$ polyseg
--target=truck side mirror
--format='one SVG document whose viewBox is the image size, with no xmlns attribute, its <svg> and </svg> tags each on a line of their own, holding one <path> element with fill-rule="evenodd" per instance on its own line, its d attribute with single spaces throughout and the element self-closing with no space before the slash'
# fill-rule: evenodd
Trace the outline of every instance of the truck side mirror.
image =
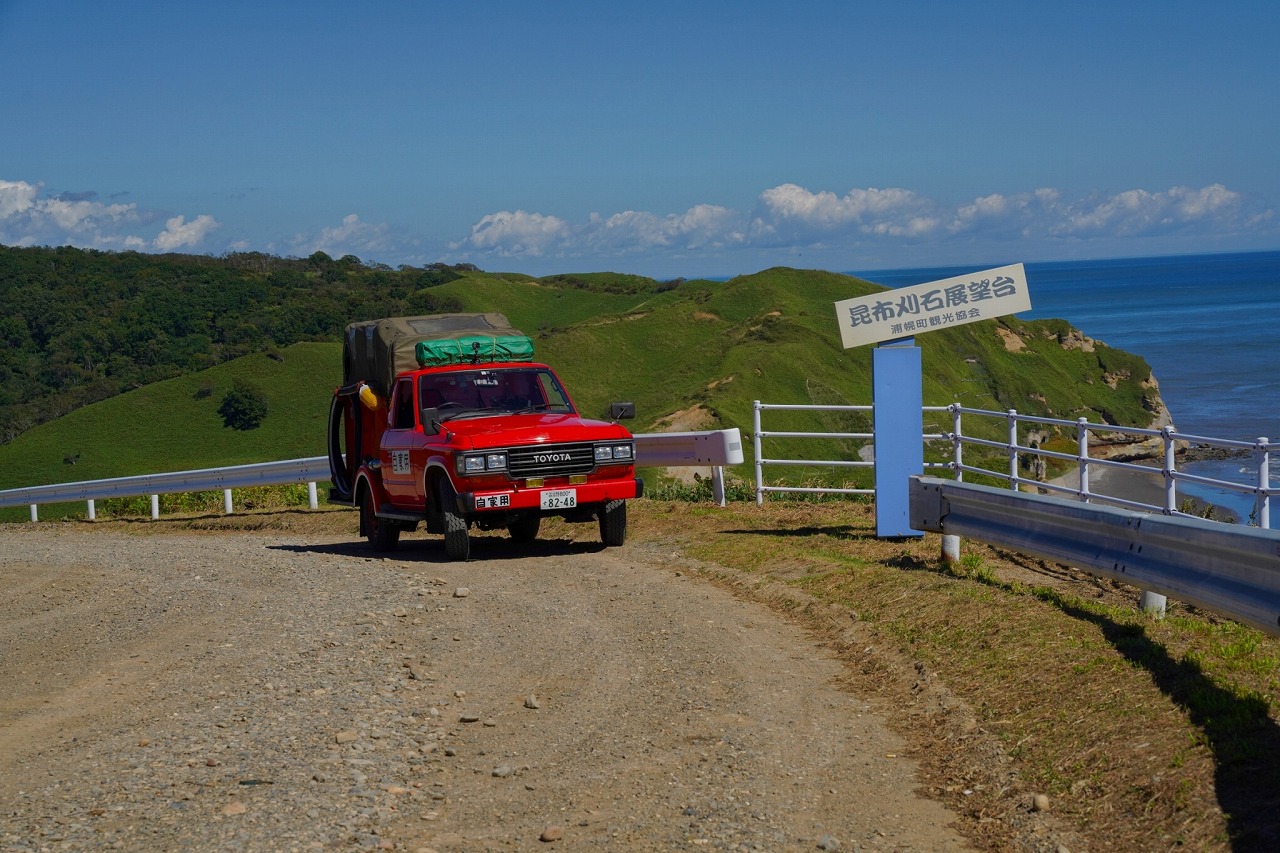
<svg viewBox="0 0 1280 853">
<path fill-rule="evenodd" d="M 616 402 L 611 404 L 610 409 L 610 420 L 630 419 L 635 417 L 635 406 L 634 402 Z"/>
<path fill-rule="evenodd" d="M 435 407 L 423 407 L 420 411 L 420 420 L 425 434 L 436 434 L 440 431 L 439 416 L 439 409 Z"/>
</svg>

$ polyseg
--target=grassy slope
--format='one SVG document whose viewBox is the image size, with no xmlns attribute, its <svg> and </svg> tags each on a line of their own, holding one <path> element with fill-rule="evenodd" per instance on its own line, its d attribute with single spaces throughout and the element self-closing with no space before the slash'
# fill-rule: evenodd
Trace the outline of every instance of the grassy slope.
<svg viewBox="0 0 1280 853">
<path fill-rule="evenodd" d="M 0 449 L 0 488 L 267 461 L 323 454 L 328 402 L 340 370 L 341 344 L 298 344 L 282 350 L 282 362 L 260 354 L 244 357 L 203 372 L 156 383 L 84 408 L 28 432 Z M 248 380 L 262 390 L 268 399 L 268 415 L 257 430 L 237 431 L 224 426 L 217 407 L 236 379 Z M 74 466 L 63 459 L 79 455 Z"/>
<path fill-rule="evenodd" d="M 834 273 L 777 268 L 723 282 L 693 281 L 665 290 L 649 280 L 604 273 L 539 280 L 516 274 L 476 273 L 431 290 L 443 296 L 456 296 L 468 310 L 500 311 L 536 339 L 538 357 L 558 368 L 583 412 L 601 415 L 612 400 L 635 400 L 637 408 L 636 432 L 652 431 L 671 414 L 697 406 L 706 411 L 708 428 L 736 426 L 750 433 L 753 399 L 774 403 L 869 404 L 870 348 L 841 350 L 832 302 L 876 291 L 875 285 Z M 0 450 L 0 488 L 317 455 L 325 453 L 325 422 L 331 389 L 340 381 L 340 345 L 336 343 L 290 346 L 281 362 L 257 354 L 196 374 L 151 385 L 86 408 L 29 432 Z M 1058 321 L 1023 322 L 1009 317 L 1004 324 L 1026 342 L 1025 350 L 1009 352 L 992 321 L 938 331 L 917 338 L 923 352 L 925 401 L 933 406 L 959 401 L 977 407 L 1098 420 L 1104 414 L 1117 423 L 1147 425 L 1139 381 L 1150 373 L 1141 358 L 1102 347 L 1092 354 L 1059 346 L 1070 327 Z M 263 388 L 271 410 L 261 429 L 241 433 L 223 427 L 216 407 L 237 376 Z M 870 420 L 859 414 L 774 413 L 765 416 L 768 430 L 866 431 Z M 795 440 L 765 449 L 773 456 L 828 458 L 856 454 L 860 441 Z M 1114 390 L 1103 383 L 1103 370 L 1133 376 Z M 797 469 L 791 479 L 811 479 L 821 473 Z M 836 481 L 858 477 L 847 470 L 827 474 Z M 197 395 L 205 384 L 214 390 L 205 397 Z M 62 459 L 81 454 L 74 467 Z"/>
</svg>

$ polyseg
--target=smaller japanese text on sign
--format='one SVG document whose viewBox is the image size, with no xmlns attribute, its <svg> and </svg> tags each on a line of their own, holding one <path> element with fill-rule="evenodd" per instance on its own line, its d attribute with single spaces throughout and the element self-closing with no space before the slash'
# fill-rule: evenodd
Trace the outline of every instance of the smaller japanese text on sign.
<svg viewBox="0 0 1280 853">
<path fill-rule="evenodd" d="M 1023 264 L 1015 264 L 956 277 L 887 291 L 834 303 L 844 348 L 902 338 L 948 326 L 959 325 L 1030 310 L 1031 306 Z"/>
</svg>

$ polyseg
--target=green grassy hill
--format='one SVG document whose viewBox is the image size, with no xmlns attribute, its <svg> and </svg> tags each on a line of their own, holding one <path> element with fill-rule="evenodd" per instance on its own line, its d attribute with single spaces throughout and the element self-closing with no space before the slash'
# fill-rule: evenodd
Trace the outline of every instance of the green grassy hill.
<svg viewBox="0 0 1280 853">
<path fill-rule="evenodd" d="M 195 374 L 155 383 L 83 408 L 27 432 L 0 448 L 0 488 L 94 479 L 323 455 L 328 403 L 341 368 L 341 345 L 335 344 L 295 344 L 272 357 L 256 353 Z M 225 427 L 218 411 L 222 398 L 236 380 L 247 381 L 262 391 L 268 402 L 268 414 L 259 428 L 243 432 Z"/>
<path fill-rule="evenodd" d="M 861 404 L 870 403 L 870 348 L 841 350 L 833 302 L 882 289 L 852 277 L 825 272 L 776 268 L 724 282 L 698 281 L 665 284 L 639 277 L 605 273 L 534 278 L 518 274 L 471 272 L 431 290 L 471 311 L 499 311 L 536 340 L 537 357 L 557 368 L 583 412 L 599 416 L 613 400 L 635 400 L 638 410 L 633 430 L 741 428 L 746 439 L 751 431 L 753 399 L 773 403 Z M 272 353 L 249 355 L 203 371 L 160 382 L 90 405 L 28 431 L 0 449 L 0 488 L 324 455 L 327 411 L 332 390 L 340 381 L 340 342 L 296 344 Z M 1073 346 L 1072 330 L 1064 321 L 1024 321 L 1008 318 L 921 334 L 926 404 L 943 405 L 958 401 L 974 407 L 1147 426 L 1157 402 L 1145 383 L 1151 371 L 1141 358 L 1097 344 L 1094 352 Z M 268 400 L 268 415 L 260 428 L 242 432 L 224 427 L 217 406 L 237 379 L 259 386 Z M 773 430 L 866 431 L 870 420 L 857 414 L 769 413 L 766 426 Z M 861 442 L 804 440 L 768 452 L 789 457 L 850 458 Z M 843 482 L 867 472 L 796 470 L 791 479 Z"/>
</svg>

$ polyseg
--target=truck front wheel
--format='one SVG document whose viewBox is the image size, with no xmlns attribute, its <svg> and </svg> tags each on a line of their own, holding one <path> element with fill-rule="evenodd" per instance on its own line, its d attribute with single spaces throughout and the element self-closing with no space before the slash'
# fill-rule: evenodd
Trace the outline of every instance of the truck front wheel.
<svg viewBox="0 0 1280 853">
<path fill-rule="evenodd" d="M 378 551 L 392 551 L 398 547 L 401 529 L 395 523 L 379 518 L 375 513 L 374 500 L 370 491 L 366 489 L 362 494 L 360 505 L 362 531 L 373 548 Z"/>
<path fill-rule="evenodd" d="M 614 500 L 606 503 L 600 512 L 599 521 L 601 540 L 606 547 L 615 547 L 623 545 L 625 540 L 627 523 L 626 504 L 625 500 Z"/>
<path fill-rule="evenodd" d="M 470 544 L 467 521 L 458 511 L 455 491 L 447 479 L 442 479 L 437 488 L 437 497 L 443 522 L 445 551 L 449 559 L 456 561 L 465 561 L 469 558 Z"/>
</svg>

